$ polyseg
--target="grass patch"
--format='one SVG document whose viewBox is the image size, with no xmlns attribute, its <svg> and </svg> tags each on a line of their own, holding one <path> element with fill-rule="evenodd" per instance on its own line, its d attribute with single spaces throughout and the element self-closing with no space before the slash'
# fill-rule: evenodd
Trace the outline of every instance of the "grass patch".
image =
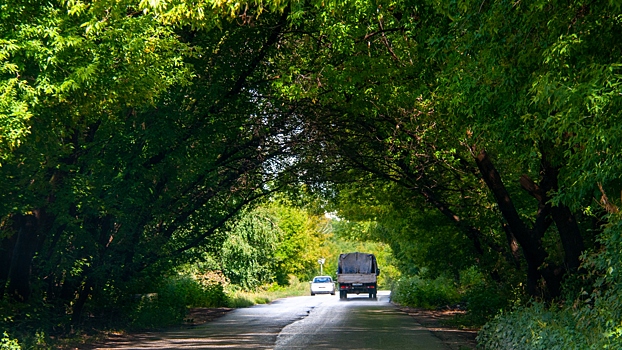
<svg viewBox="0 0 622 350">
<path fill-rule="evenodd" d="M 289 281 L 289 285 L 285 286 L 280 286 L 276 284 L 267 285 L 259 288 L 255 291 L 232 290 L 226 291 L 229 298 L 227 306 L 233 308 L 248 307 L 259 304 L 267 304 L 275 300 L 287 297 L 309 295 L 309 283 L 300 281 L 294 276 L 290 276 Z"/>
</svg>

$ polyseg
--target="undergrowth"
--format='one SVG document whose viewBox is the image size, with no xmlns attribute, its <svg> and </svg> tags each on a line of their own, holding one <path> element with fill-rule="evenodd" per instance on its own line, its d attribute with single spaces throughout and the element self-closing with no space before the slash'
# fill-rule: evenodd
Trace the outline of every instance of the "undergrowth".
<svg viewBox="0 0 622 350">
<path fill-rule="evenodd" d="M 406 306 L 429 309 L 452 308 L 466 310 L 465 314 L 456 316 L 456 323 L 468 328 L 480 327 L 500 313 L 508 309 L 513 302 L 519 298 L 511 289 L 490 281 L 486 281 L 480 273 L 473 269 L 468 269 L 462 272 L 459 280 L 445 276 L 441 276 L 433 279 L 417 276 L 412 276 L 398 280 L 392 288 L 391 297 L 392 301 L 398 304 Z"/>
<path fill-rule="evenodd" d="M 502 313 L 483 327 L 478 336 L 478 344 L 481 349 L 514 349 L 537 350 L 622 349 L 622 268 L 622 216 L 618 213 L 609 218 L 609 222 L 599 237 L 600 250 L 584 254 L 582 268 L 588 272 L 582 276 L 583 284 L 570 280 L 564 289 L 566 295 L 561 299 L 551 303 L 534 302 L 513 308 L 510 312 Z"/>
<path fill-rule="evenodd" d="M 433 280 L 422 278 L 417 276 L 407 278 L 403 278 L 396 283 L 391 293 L 391 297 L 393 301 L 399 304 L 407 306 L 424 308 L 429 309 L 434 309 L 441 306 L 452 305 L 460 302 L 460 296 L 457 288 L 455 284 L 451 279 L 444 277 L 439 277 Z"/>
<path fill-rule="evenodd" d="M 227 306 L 234 308 L 247 307 L 258 304 L 266 304 L 271 302 L 274 300 L 286 297 L 307 295 L 309 292 L 309 283 L 300 281 L 294 276 L 289 276 L 289 284 L 286 286 L 281 286 L 275 283 L 261 287 L 253 291 L 245 291 L 238 288 L 230 287 L 227 293 L 229 298 Z"/>
</svg>

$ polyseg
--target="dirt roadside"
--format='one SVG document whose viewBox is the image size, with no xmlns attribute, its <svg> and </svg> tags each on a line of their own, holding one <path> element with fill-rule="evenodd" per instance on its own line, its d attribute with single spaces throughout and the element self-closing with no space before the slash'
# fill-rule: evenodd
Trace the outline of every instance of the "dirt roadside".
<svg viewBox="0 0 622 350">
<path fill-rule="evenodd" d="M 135 344 L 144 341 L 150 341 L 162 338 L 163 331 L 170 331 L 178 329 L 186 329 L 195 327 L 212 321 L 227 314 L 235 308 L 229 308 L 221 307 L 219 308 L 194 308 L 189 310 L 182 324 L 177 326 L 170 327 L 163 330 L 158 330 L 138 332 L 102 332 L 97 335 L 83 339 L 83 343 L 78 345 L 73 345 L 62 347 L 63 350 L 91 350 L 105 348 L 113 349 L 118 346 L 126 344 Z"/>
<path fill-rule="evenodd" d="M 429 310 L 417 308 L 405 307 L 397 304 L 398 309 L 414 318 L 415 321 L 428 329 L 438 338 L 453 350 L 463 350 L 476 349 L 477 345 L 476 339 L 477 333 L 477 329 L 461 329 L 455 326 L 450 325 L 450 321 L 458 315 L 464 314 L 464 311 L 456 310 Z"/>
<path fill-rule="evenodd" d="M 220 307 L 222 308 L 196 308 L 190 309 L 184 321 L 183 326 L 197 326 L 206 323 L 223 316 L 234 309 L 230 308 Z"/>
</svg>

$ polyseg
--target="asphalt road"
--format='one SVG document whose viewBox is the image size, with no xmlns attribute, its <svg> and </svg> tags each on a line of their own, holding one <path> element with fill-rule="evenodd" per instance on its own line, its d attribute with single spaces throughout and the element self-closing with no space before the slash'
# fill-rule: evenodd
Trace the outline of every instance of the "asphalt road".
<svg viewBox="0 0 622 350">
<path fill-rule="evenodd" d="M 224 316 L 206 324 L 192 328 L 156 334 L 149 334 L 126 341 L 111 343 L 96 349 L 279 349 L 404 349 L 447 350 L 444 344 L 409 316 L 397 310 L 395 306 L 389 302 L 389 293 L 379 291 L 377 300 L 370 299 L 365 295 L 349 295 L 348 300 L 340 300 L 339 296 L 321 295 L 281 299 L 269 304 L 234 310 Z"/>
</svg>

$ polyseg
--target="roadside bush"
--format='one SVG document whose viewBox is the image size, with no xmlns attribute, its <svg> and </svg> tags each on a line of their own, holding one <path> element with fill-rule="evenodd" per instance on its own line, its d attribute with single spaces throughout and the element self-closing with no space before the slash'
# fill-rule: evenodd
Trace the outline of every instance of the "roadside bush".
<svg viewBox="0 0 622 350">
<path fill-rule="evenodd" d="M 201 280 L 188 276 L 179 276 L 169 279 L 158 289 L 156 293 L 151 293 L 138 296 L 138 301 L 133 311 L 130 316 L 132 326 L 136 328 L 157 328 L 181 323 L 186 314 L 188 308 L 193 307 L 214 307 L 227 306 L 228 300 L 221 283 L 201 283 Z"/>
<path fill-rule="evenodd" d="M 451 279 L 444 277 L 439 277 L 433 280 L 423 279 L 417 276 L 398 280 L 395 284 L 391 293 L 391 297 L 393 301 L 401 305 L 431 309 L 443 306 L 455 304 L 461 300 L 455 284 Z"/>
<path fill-rule="evenodd" d="M 569 308 L 562 309 L 548 308 L 540 303 L 535 303 L 528 307 L 522 307 L 512 312 L 498 315 L 495 319 L 485 325 L 480 331 L 477 340 L 479 349 L 521 349 L 572 350 L 604 348 L 620 348 L 620 344 L 614 345 L 596 324 L 589 325 L 589 322 L 577 322 L 576 312 Z"/>
<path fill-rule="evenodd" d="M 469 324 L 476 326 L 481 326 L 509 307 L 510 299 L 508 293 L 496 284 L 489 285 L 482 282 L 471 286 L 464 292 L 464 299 L 466 303 L 467 317 Z"/>
<path fill-rule="evenodd" d="M 618 214 L 610 217 L 609 223 L 599 237 L 602 247 L 597 251 L 584 257 L 583 268 L 587 270 L 589 279 L 592 283 L 589 289 L 576 291 L 574 297 L 569 293 L 579 288 L 572 282 L 566 292 L 567 302 L 561 306 L 553 305 L 549 307 L 541 303 L 533 303 L 528 306 L 516 308 L 513 312 L 501 314 L 482 328 L 477 338 L 480 349 L 544 349 L 548 350 L 567 349 L 622 349 L 622 273 L 620 267 L 622 263 L 622 222 Z"/>
<path fill-rule="evenodd" d="M 0 335 L 0 350 L 9 349 L 29 349 L 52 348 L 56 338 L 67 335 L 71 329 L 70 315 L 59 315 L 52 312 L 52 306 L 44 301 L 42 297 L 39 300 L 28 303 L 18 302 L 7 297 L 0 299 Z"/>
</svg>

